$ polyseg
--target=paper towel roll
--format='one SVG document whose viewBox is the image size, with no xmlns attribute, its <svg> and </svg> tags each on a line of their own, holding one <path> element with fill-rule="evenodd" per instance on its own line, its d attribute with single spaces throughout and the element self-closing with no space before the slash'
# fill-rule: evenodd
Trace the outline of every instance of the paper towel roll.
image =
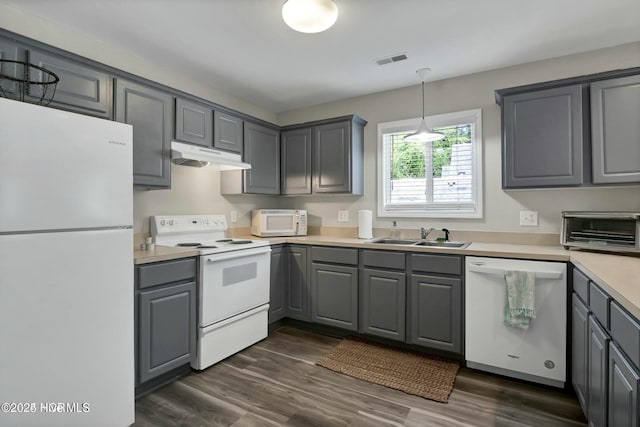
<svg viewBox="0 0 640 427">
<path fill-rule="evenodd" d="M 372 232 L 372 210 L 358 210 L 358 237 L 364 239 L 369 239 L 373 237 Z"/>
</svg>

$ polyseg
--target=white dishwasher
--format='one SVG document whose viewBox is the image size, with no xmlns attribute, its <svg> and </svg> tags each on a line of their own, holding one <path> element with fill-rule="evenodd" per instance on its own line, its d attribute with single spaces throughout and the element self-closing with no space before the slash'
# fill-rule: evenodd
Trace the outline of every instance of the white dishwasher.
<svg viewBox="0 0 640 427">
<path fill-rule="evenodd" d="M 466 257 L 465 281 L 465 356 L 468 367 L 552 386 L 563 387 L 566 380 L 567 276 L 565 263 L 478 257 Z M 529 271 L 535 273 L 535 302 L 536 318 L 531 320 L 530 327 L 526 330 L 508 326 L 503 323 L 505 294 L 505 272 L 510 271 Z"/>
</svg>

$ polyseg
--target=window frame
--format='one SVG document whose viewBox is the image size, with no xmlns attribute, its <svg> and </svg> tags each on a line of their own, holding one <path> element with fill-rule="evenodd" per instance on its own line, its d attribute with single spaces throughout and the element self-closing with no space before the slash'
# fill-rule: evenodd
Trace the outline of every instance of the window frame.
<svg viewBox="0 0 640 427">
<path fill-rule="evenodd" d="M 483 147 L 482 124 L 482 110 L 480 108 L 428 116 L 424 117 L 429 128 L 437 128 L 469 123 L 472 124 L 472 181 L 473 209 L 452 208 L 455 204 L 430 203 L 405 207 L 398 206 L 392 207 L 385 207 L 385 173 L 387 166 L 384 161 L 384 134 L 407 131 L 412 132 L 417 129 L 421 121 L 421 117 L 390 122 L 378 123 L 377 128 L 378 139 L 377 146 L 377 166 L 376 170 L 377 186 L 377 217 L 432 218 L 465 218 L 474 219 L 483 218 Z"/>
</svg>

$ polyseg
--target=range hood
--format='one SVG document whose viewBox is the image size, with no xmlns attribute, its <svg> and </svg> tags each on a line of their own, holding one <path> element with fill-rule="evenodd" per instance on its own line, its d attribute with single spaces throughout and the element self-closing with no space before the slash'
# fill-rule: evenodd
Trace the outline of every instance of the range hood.
<svg viewBox="0 0 640 427">
<path fill-rule="evenodd" d="M 171 154 L 173 163 L 180 165 L 196 167 L 213 166 L 218 166 L 220 170 L 228 170 L 251 169 L 251 165 L 242 161 L 240 154 L 237 154 L 183 143 L 176 141 L 171 141 Z"/>
</svg>

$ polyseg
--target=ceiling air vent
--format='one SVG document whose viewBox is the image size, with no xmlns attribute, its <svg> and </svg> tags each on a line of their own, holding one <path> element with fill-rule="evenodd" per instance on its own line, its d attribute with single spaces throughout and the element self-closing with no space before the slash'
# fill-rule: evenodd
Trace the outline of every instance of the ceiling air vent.
<svg viewBox="0 0 640 427">
<path fill-rule="evenodd" d="M 389 56 L 377 59 L 374 61 L 379 65 L 383 65 L 406 60 L 408 59 L 406 53 L 399 53 L 401 54 L 396 54 Z"/>
</svg>

